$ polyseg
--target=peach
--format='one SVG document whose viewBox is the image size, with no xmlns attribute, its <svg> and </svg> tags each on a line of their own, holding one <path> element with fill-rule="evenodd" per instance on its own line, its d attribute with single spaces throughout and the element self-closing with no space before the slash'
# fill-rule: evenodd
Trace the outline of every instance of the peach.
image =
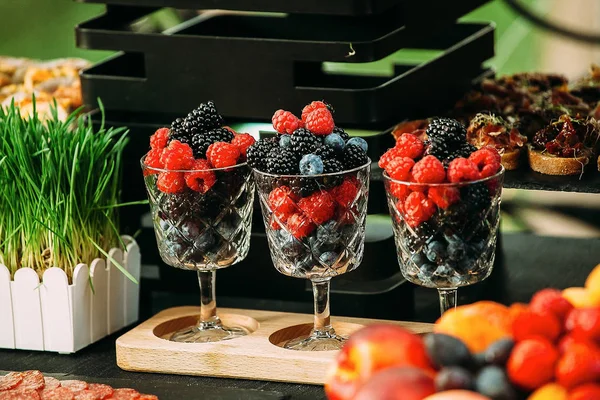
<svg viewBox="0 0 600 400">
<path fill-rule="evenodd" d="M 422 370 L 414 367 L 401 367 L 399 368 L 389 368 L 379 372 L 372 376 L 360 389 L 353 398 L 355 400 L 421 400 L 436 392 L 433 378 L 428 374 Z"/>
<path fill-rule="evenodd" d="M 565 388 L 560 385 L 556 383 L 548 383 L 533 392 L 526 400 L 567 400 L 568 392 Z"/>
<path fill-rule="evenodd" d="M 581 308 L 594 307 L 597 305 L 593 295 L 591 291 L 586 288 L 580 287 L 570 287 L 562 291 L 562 296 L 566 298 L 576 308 Z"/>
<path fill-rule="evenodd" d="M 596 305 L 600 305 L 600 264 L 594 268 L 588 276 L 585 283 L 585 288 L 589 291 L 592 302 Z"/>
<path fill-rule="evenodd" d="M 428 357 L 421 337 L 405 329 L 398 326 L 383 324 L 375 324 L 362 329 L 354 333 L 348 340 L 338 355 L 335 362 L 330 368 L 326 377 L 325 390 L 330 400 L 344 400 L 351 399 L 359 389 L 374 373 L 390 367 L 416 367 L 422 369 L 427 373 L 433 374 L 434 370 Z"/>
<path fill-rule="evenodd" d="M 491 399 L 478 393 L 466 390 L 451 390 L 434 394 L 422 400 L 491 400 Z"/>
</svg>

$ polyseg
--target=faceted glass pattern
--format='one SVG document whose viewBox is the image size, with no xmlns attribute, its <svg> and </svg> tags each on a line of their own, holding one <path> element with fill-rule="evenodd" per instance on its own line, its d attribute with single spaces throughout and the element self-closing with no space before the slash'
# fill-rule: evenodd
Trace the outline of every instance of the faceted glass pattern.
<svg viewBox="0 0 600 400">
<path fill-rule="evenodd" d="M 157 242 L 161 258 L 167 264 L 177 268 L 208 271 L 227 267 L 244 259 L 249 251 L 252 216 L 253 197 L 254 193 L 251 171 L 245 164 L 226 170 L 214 170 L 218 182 L 206 193 L 199 193 L 186 188 L 184 192 L 176 194 L 163 193 L 155 186 L 158 175 L 154 174 L 145 177 Z"/>
<path fill-rule="evenodd" d="M 399 263 L 403 276 L 411 282 L 421 286 L 440 289 L 454 289 L 482 281 L 490 275 L 494 261 L 500 217 L 500 209 L 501 193 L 504 174 L 503 170 L 495 176 L 471 183 L 427 185 L 395 181 L 384 175 L 389 208 L 392 218 Z M 442 187 L 457 191 L 461 196 L 459 200 L 445 209 L 438 207 L 432 217 L 416 226 L 410 226 L 403 204 L 396 194 L 406 194 L 416 190 L 426 192 L 432 186 Z"/>
<path fill-rule="evenodd" d="M 354 270 L 362 261 L 364 246 L 370 165 L 350 172 L 312 177 L 280 177 L 255 171 L 255 179 L 273 264 L 280 273 L 294 277 L 314 280 L 330 278 Z M 332 219 L 318 225 L 305 237 L 297 238 L 291 233 L 286 222 L 282 221 L 273 211 L 269 203 L 269 194 L 277 187 L 285 186 L 294 189 L 297 185 L 311 186 L 321 191 L 329 191 L 345 179 L 351 179 L 357 183 L 357 191 L 355 196 L 342 211 L 338 210 Z M 297 205 L 295 212 L 303 214 Z M 313 224 L 308 219 L 306 223 Z"/>
</svg>

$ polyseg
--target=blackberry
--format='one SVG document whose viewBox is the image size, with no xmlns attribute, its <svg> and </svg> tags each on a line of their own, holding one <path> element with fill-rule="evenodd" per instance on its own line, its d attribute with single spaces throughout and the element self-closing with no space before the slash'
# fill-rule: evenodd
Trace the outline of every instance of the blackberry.
<svg viewBox="0 0 600 400">
<path fill-rule="evenodd" d="M 274 148 L 269 152 L 266 165 L 267 172 L 279 175 L 291 175 L 298 174 L 299 170 L 298 161 L 299 161 L 296 154 L 290 150 L 279 148 Z"/>
<path fill-rule="evenodd" d="M 319 185 L 316 179 L 314 178 L 298 177 L 291 182 L 291 188 L 293 193 L 302 197 L 307 197 L 319 190 Z"/>
<path fill-rule="evenodd" d="M 178 118 L 172 122 L 170 127 L 171 135 L 182 131 L 183 126 L 183 122 L 184 122 L 182 118 Z"/>
<path fill-rule="evenodd" d="M 343 128 L 335 126 L 332 133 L 335 133 L 339 135 L 346 143 L 350 138 L 350 136 Z"/>
<path fill-rule="evenodd" d="M 196 213 L 195 216 L 202 217 L 213 218 L 217 217 L 226 206 L 224 199 L 217 195 L 213 194 L 209 193 L 198 196 L 194 205 Z"/>
<path fill-rule="evenodd" d="M 192 141 L 190 136 L 189 136 L 183 131 L 171 131 L 170 135 L 169 136 L 169 143 L 172 141 L 177 140 L 181 142 L 186 144 L 191 145 Z"/>
<path fill-rule="evenodd" d="M 434 156 L 444 163 L 448 163 L 457 156 L 455 155 L 466 142 L 459 145 L 454 145 L 450 142 L 447 141 L 442 138 L 429 138 L 426 148 L 425 153 L 427 155 L 432 155 Z"/>
<path fill-rule="evenodd" d="M 323 162 L 327 160 L 334 160 L 336 157 L 336 153 L 334 149 L 330 146 L 326 145 L 324 145 L 320 147 L 312 154 L 314 154 L 320 157 Z"/>
<path fill-rule="evenodd" d="M 198 193 L 190 191 L 186 191 L 179 194 L 164 194 L 160 199 L 158 204 L 159 212 L 159 216 L 164 220 L 169 220 L 174 225 L 178 225 L 181 221 L 190 220 L 197 215 L 197 210 L 198 198 L 203 196 Z"/>
<path fill-rule="evenodd" d="M 210 145 L 216 142 L 230 142 L 234 137 L 233 133 L 228 130 L 224 128 L 217 128 L 210 131 L 203 133 L 198 132 L 193 135 L 191 139 L 191 146 L 194 153 L 194 158 L 206 158 L 206 151 Z"/>
<path fill-rule="evenodd" d="M 431 121 L 426 130 L 427 137 L 433 141 L 439 142 L 443 141 L 453 146 L 466 142 L 466 127 L 454 119 L 446 118 L 439 118 Z"/>
<path fill-rule="evenodd" d="M 450 158 L 453 159 L 459 157 L 468 158 L 473 152 L 477 151 L 477 148 L 469 143 L 465 143 L 457 149 L 452 153 Z"/>
<path fill-rule="evenodd" d="M 247 153 L 247 164 L 252 168 L 256 169 L 260 171 L 267 172 L 267 159 L 270 151 L 278 146 L 278 137 L 273 137 L 271 138 L 263 139 L 256 142 L 248 148 Z"/>
<path fill-rule="evenodd" d="M 324 171 L 322 171 L 326 174 L 343 172 L 342 171 L 344 170 L 344 166 L 341 161 L 338 160 L 334 158 L 330 159 L 325 159 L 323 162 L 324 167 Z"/>
<path fill-rule="evenodd" d="M 471 212 L 478 213 L 484 210 L 491 205 L 491 197 L 488 189 L 485 183 L 478 183 L 465 186 L 466 187 L 461 188 L 461 200 L 467 204 L 467 207 Z"/>
<path fill-rule="evenodd" d="M 322 140 L 317 136 L 313 134 L 308 130 L 304 128 L 298 128 L 291 136 L 291 148 L 295 153 L 299 155 L 303 155 L 310 154 L 316 151 L 322 144 Z"/>
<path fill-rule="evenodd" d="M 413 252 L 418 252 L 425 249 L 424 247 L 434 234 L 435 230 L 431 224 L 427 222 L 424 222 L 419 225 L 413 229 L 414 235 L 409 230 L 405 234 L 406 243 L 409 249 Z"/>
<path fill-rule="evenodd" d="M 357 168 L 366 164 L 369 160 L 367 154 L 363 150 L 363 149 L 356 145 L 347 145 L 344 150 L 343 157 L 343 161 L 345 169 L 346 170 Z"/>
<path fill-rule="evenodd" d="M 187 115 L 183 122 L 183 128 L 189 130 L 192 134 L 206 132 L 223 126 L 224 122 L 222 116 L 219 114 L 213 101 L 209 101 L 206 103 L 202 103 Z"/>
</svg>

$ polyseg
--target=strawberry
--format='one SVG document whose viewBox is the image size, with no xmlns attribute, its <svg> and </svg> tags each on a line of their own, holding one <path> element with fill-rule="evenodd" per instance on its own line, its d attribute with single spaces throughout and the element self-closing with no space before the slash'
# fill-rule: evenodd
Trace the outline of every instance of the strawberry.
<svg viewBox="0 0 600 400">
<path fill-rule="evenodd" d="M 520 341 L 531 337 L 540 336 L 545 338 L 553 342 L 557 340 L 561 333 L 561 325 L 558 319 L 553 314 L 536 312 L 530 309 L 520 313 L 520 314 L 515 317 L 512 323 L 512 331 L 515 341 Z"/>
<path fill-rule="evenodd" d="M 530 304 L 530 310 L 542 313 L 549 312 L 555 315 L 561 322 L 565 321 L 566 317 L 573 308 L 573 306 L 567 299 L 562 296 L 562 292 L 559 290 L 547 288 L 549 289 L 544 289 L 536 293 L 532 298 Z"/>
<path fill-rule="evenodd" d="M 571 345 L 563 355 L 559 359 L 555 370 L 557 382 L 563 386 L 570 389 L 586 383 L 592 383 L 600 379 L 600 353 L 594 348 L 581 343 L 576 343 Z"/>
<path fill-rule="evenodd" d="M 554 376 L 554 369 L 559 356 L 558 352 L 551 342 L 543 338 L 539 337 L 537 338 L 527 339 L 517 343 L 513 349 L 507 363 L 507 372 L 509 377 L 512 382 L 524 389 L 532 391 L 551 381 Z"/>
</svg>

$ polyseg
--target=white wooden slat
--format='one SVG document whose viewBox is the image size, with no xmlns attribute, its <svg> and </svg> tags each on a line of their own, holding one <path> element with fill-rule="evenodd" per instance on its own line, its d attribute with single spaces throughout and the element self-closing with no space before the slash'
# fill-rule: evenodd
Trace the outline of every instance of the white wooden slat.
<svg viewBox="0 0 600 400">
<path fill-rule="evenodd" d="M 69 288 L 67 275 L 61 268 L 53 267 L 46 270 L 43 275 L 42 283 L 39 288 L 41 304 L 44 339 L 44 350 L 48 351 L 68 353 L 73 352 L 73 328 L 71 312 L 71 307 L 69 299 Z"/>
<path fill-rule="evenodd" d="M 139 316 L 139 298 L 140 288 L 139 284 L 140 280 L 141 260 L 140 250 L 138 244 L 132 239 L 127 241 L 127 248 L 124 257 L 124 265 L 128 271 L 139 282 L 136 284 L 126 277 L 124 290 L 125 308 L 125 325 L 130 325 L 136 322 Z"/>
<path fill-rule="evenodd" d="M 0 263 L 0 348 L 8 348 L 10 349 L 15 348 L 15 341 L 12 304 L 11 291 L 11 276 L 10 272 L 6 266 Z"/>
<path fill-rule="evenodd" d="M 77 351 L 93 342 L 91 330 L 92 328 L 92 289 L 90 285 L 90 273 L 87 264 L 78 264 L 74 270 L 73 279 L 73 283 L 69 288 L 69 292 L 72 309 L 72 326 L 74 327 L 73 338 L 73 352 Z"/>
<path fill-rule="evenodd" d="M 35 350 L 44 350 L 44 343 L 39 284 L 39 279 L 37 274 L 33 269 L 27 268 L 22 268 L 16 271 L 11 287 L 15 336 L 15 347 L 20 349 Z"/>
<path fill-rule="evenodd" d="M 121 271 L 114 265 L 113 260 L 123 266 L 123 251 L 114 247 L 108 253 L 110 257 L 107 258 L 108 272 L 108 290 L 107 294 L 108 320 L 108 333 L 111 334 L 125 326 L 125 309 L 123 305 L 124 300 L 123 296 L 125 285 L 125 279 L 127 279 Z"/>
<path fill-rule="evenodd" d="M 90 269 L 90 274 L 92 278 L 92 283 L 94 287 L 94 292 L 91 296 L 91 338 L 92 342 L 97 341 L 104 337 L 108 334 L 108 313 L 107 304 L 108 282 L 108 273 L 105 260 L 101 259 L 96 259 L 92 261 Z"/>
</svg>

